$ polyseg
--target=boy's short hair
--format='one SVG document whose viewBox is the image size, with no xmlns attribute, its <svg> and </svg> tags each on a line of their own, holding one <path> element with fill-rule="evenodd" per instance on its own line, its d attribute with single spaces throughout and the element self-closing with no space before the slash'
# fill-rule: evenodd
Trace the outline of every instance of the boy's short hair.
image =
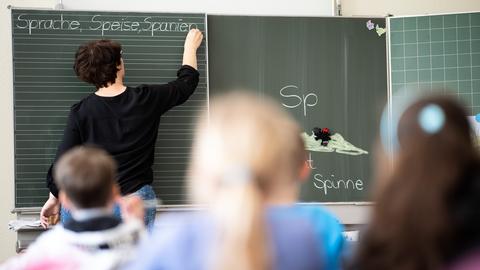
<svg viewBox="0 0 480 270">
<path fill-rule="evenodd" d="M 56 183 L 74 205 L 76 207 L 80 209 L 102 207 L 106 207 L 112 198 L 112 191 L 115 184 L 116 164 L 112 157 L 105 151 L 97 148 L 86 146 L 80 146 L 74 148 L 63 155 L 56 163 L 54 169 L 54 174 Z"/>
<path fill-rule="evenodd" d="M 74 69 L 77 76 L 83 81 L 95 85 L 97 89 L 108 86 L 109 83 L 114 83 L 116 79 L 119 69 L 117 68 L 121 63 L 121 54 L 122 48 L 119 43 L 111 40 L 98 40 L 89 42 L 80 46 L 75 55 Z"/>
</svg>

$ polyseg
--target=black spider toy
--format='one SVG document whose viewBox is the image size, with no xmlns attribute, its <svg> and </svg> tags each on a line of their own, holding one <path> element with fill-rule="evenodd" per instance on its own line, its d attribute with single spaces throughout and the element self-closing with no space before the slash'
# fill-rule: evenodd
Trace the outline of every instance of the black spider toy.
<svg viewBox="0 0 480 270">
<path fill-rule="evenodd" d="M 313 129 L 314 137 L 315 135 L 315 140 L 319 140 L 323 141 L 321 143 L 322 146 L 327 146 L 330 140 L 331 140 L 331 136 L 330 129 L 328 128 L 320 128 L 316 127 Z"/>
</svg>

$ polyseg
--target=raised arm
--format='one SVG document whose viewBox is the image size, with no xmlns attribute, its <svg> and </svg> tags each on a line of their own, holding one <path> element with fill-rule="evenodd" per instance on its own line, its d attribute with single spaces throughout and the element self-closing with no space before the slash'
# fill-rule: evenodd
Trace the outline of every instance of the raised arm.
<svg viewBox="0 0 480 270">
<path fill-rule="evenodd" d="M 200 30 L 196 29 L 191 29 L 187 35 L 184 45 L 183 61 L 183 65 L 188 65 L 198 70 L 197 65 L 197 58 L 196 54 L 197 50 L 201 43 L 203 39 L 203 35 Z"/>
<path fill-rule="evenodd" d="M 199 75 L 197 64 L 197 50 L 201 44 L 203 39 L 203 34 L 197 29 L 190 30 L 185 39 L 182 66 L 177 73 L 177 78 L 165 85 L 147 85 L 154 97 L 153 98 L 154 102 L 159 110 L 160 115 L 174 107 L 183 104 L 194 92 L 199 82 Z"/>
</svg>

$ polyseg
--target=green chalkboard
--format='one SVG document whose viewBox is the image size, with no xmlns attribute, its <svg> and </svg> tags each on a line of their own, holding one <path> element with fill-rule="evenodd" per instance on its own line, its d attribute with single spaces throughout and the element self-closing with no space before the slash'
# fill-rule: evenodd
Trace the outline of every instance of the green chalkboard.
<svg viewBox="0 0 480 270">
<path fill-rule="evenodd" d="M 480 12 L 471 13 L 437 15 L 410 17 L 397 17 L 389 18 L 390 29 L 391 75 L 392 103 L 401 102 L 409 92 L 415 91 L 445 93 L 458 97 L 467 108 L 472 117 L 480 113 Z"/>
<path fill-rule="evenodd" d="M 126 70 L 126 84 L 134 86 L 142 83 L 159 84 L 165 83 L 175 78 L 177 69 L 181 66 L 184 39 L 189 29 L 194 27 L 205 31 L 205 14 L 179 14 L 133 13 L 28 10 L 15 9 L 11 11 L 13 44 L 15 141 L 15 207 L 42 206 L 49 193 L 45 186 L 45 177 L 62 136 L 70 106 L 95 90 L 92 86 L 79 82 L 72 69 L 75 52 L 79 45 L 91 40 L 103 39 L 114 39 L 122 44 Z M 205 108 L 207 97 L 206 62 L 206 47 L 203 43 L 198 52 L 200 82 L 196 92 L 184 105 L 176 108 L 164 115 L 161 121 L 156 147 L 154 170 L 154 188 L 163 204 L 185 204 L 184 189 L 184 177 L 191 146 L 193 120 L 199 111 Z"/>
<path fill-rule="evenodd" d="M 351 202 L 369 200 L 368 193 L 372 178 L 372 148 L 377 132 L 379 115 L 387 100 L 387 47 L 384 30 L 386 20 L 382 18 L 305 18 L 230 16 L 212 16 L 208 15 L 209 57 L 209 90 L 211 96 L 234 89 L 242 89 L 254 91 L 260 95 L 273 97 L 289 111 L 301 125 L 307 134 L 315 127 L 326 127 L 339 134 L 347 141 L 357 147 L 368 152 L 368 154 L 350 155 L 346 153 L 309 151 L 312 174 L 309 180 L 303 185 L 301 197 L 304 202 Z M 332 148 L 314 148 L 329 152 Z"/>
<path fill-rule="evenodd" d="M 371 152 L 380 112 L 387 98 L 386 46 L 385 35 L 379 36 L 376 31 L 367 29 L 367 20 L 383 29 L 386 19 L 352 18 L 309 18 L 208 16 L 209 70 L 210 78 L 206 78 L 207 60 L 205 43 L 199 51 L 200 84 L 196 92 L 188 102 L 165 115 L 161 121 L 156 149 L 154 171 L 154 187 L 163 204 L 176 205 L 186 203 L 184 179 L 193 133 L 192 122 L 199 111 L 203 109 L 209 93 L 213 95 L 233 89 L 249 89 L 276 99 L 297 119 L 307 133 L 314 127 L 327 127 L 340 134 L 351 144 L 369 153 L 355 156 L 342 153 L 310 151 L 310 164 L 313 169 L 311 178 L 303 185 L 302 198 L 306 202 L 368 201 L 368 191 L 371 181 Z M 42 206 L 48 193 L 44 183 L 46 172 L 54 157 L 56 148 L 61 138 L 69 107 L 95 89 L 77 80 L 72 70 L 73 56 L 78 45 L 89 40 L 104 38 L 114 39 L 122 43 L 127 72 L 126 85 L 136 85 L 142 83 L 164 83 L 175 78 L 175 73 L 180 64 L 184 35 L 191 26 L 207 31 L 204 14 L 189 14 L 126 13 L 30 10 L 12 10 L 15 134 L 15 207 Z"/>
</svg>

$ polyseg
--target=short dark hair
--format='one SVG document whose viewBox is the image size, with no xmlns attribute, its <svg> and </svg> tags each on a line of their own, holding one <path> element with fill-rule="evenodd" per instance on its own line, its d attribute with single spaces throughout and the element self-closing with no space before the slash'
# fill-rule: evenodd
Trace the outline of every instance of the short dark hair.
<svg viewBox="0 0 480 270">
<path fill-rule="evenodd" d="M 86 146 L 80 146 L 74 148 L 63 155 L 56 163 L 54 169 L 54 174 L 56 183 L 59 187 L 76 207 L 83 209 L 88 208 L 105 207 L 112 198 L 112 189 L 115 184 L 116 163 L 108 153 L 103 150 L 94 147 Z"/>
<path fill-rule="evenodd" d="M 122 48 L 119 43 L 111 40 L 106 40 L 102 40 L 92 41 L 82 45 L 78 49 L 75 55 L 74 69 L 77 76 L 82 80 L 88 83 L 95 85 L 97 89 L 103 87 L 107 87 L 109 83 L 114 83 L 116 79 L 119 69 L 117 68 L 121 63 L 121 54 Z"/>
</svg>

